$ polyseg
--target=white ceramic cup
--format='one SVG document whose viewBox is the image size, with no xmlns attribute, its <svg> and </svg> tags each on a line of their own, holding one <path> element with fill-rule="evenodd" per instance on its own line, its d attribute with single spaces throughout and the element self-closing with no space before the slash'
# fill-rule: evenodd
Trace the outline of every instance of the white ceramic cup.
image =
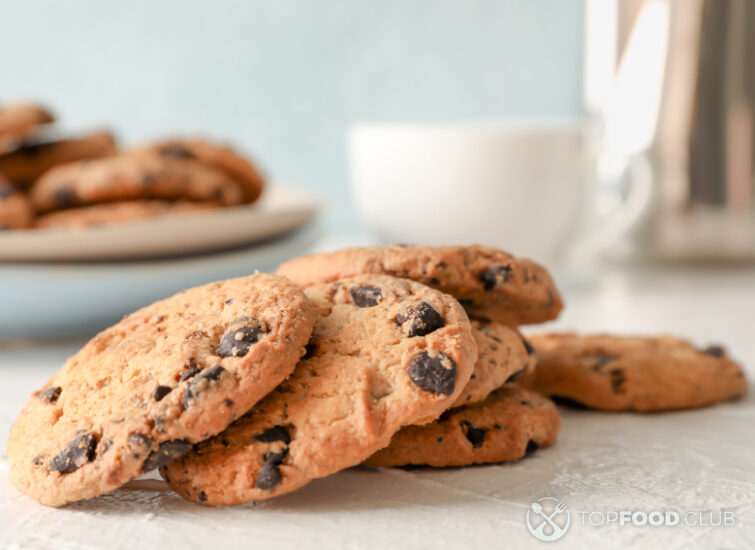
<svg viewBox="0 0 755 550">
<path fill-rule="evenodd" d="M 348 141 L 350 181 L 355 202 L 361 220 L 387 242 L 432 245 L 484 243 L 554 266 L 576 258 L 591 256 L 613 243 L 640 219 L 651 199 L 652 185 L 649 165 L 642 155 L 633 158 L 605 154 L 593 159 L 595 146 L 585 122 L 579 119 L 538 119 L 492 123 L 464 124 L 361 124 L 351 130 Z"/>
<path fill-rule="evenodd" d="M 387 242 L 432 245 L 479 243 L 493 246 L 549 264 L 561 264 L 593 207 L 589 134 L 582 119 L 567 120 L 533 120 L 456 124 L 361 124 L 352 129 L 348 139 L 350 180 L 354 199 L 361 220 Z"/>
</svg>

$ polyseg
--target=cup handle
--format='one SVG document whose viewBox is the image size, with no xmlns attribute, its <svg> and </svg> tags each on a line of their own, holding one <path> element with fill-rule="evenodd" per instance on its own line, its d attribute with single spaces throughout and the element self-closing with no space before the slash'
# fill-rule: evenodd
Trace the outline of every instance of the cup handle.
<svg viewBox="0 0 755 550">
<path fill-rule="evenodd" d="M 571 249 L 569 256 L 575 260 L 591 259 L 618 241 L 621 237 L 634 228 L 647 212 L 653 197 L 653 172 L 647 154 L 643 153 L 630 156 L 622 155 L 604 154 L 599 157 L 596 169 L 596 180 L 594 201 L 590 201 L 591 211 L 589 213 L 591 218 Z"/>
</svg>

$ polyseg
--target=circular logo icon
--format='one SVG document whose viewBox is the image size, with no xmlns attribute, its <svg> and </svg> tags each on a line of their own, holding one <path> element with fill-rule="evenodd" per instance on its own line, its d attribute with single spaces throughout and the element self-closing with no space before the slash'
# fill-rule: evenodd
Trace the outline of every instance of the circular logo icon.
<svg viewBox="0 0 755 550">
<path fill-rule="evenodd" d="M 566 503 L 561 500 L 551 497 L 544 497 L 531 504 L 527 511 L 526 520 L 527 527 L 530 533 L 536 538 L 541 541 L 550 542 L 558 540 L 564 536 L 568 530 L 570 525 L 570 514 L 567 508 Z"/>
</svg>

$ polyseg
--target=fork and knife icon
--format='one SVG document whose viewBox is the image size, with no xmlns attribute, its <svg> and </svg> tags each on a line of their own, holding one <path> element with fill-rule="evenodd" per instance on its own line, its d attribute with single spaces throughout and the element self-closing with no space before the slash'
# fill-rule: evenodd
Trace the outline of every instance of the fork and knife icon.
<svg viewBox="0 0 755 550">
<path fill-rule="evenodd" d="M 549 515 L 544 511 L 542 505 L 538 502 L 531 503 L 531 510 L 542 517 L 545 521 L 541 522 L 536 528 L 532 529 L 532 534 L 542 540 L 554 540 L 561 537 L 569 527 L 569 517 L 566 524 L 563 528 L 552 519 L 565 511 L 567 506 L 563 501 L 558 501 L 553 511 Z M 550 532 L 546 532 L 547 527 L 551 527 Z"/>
</svg>

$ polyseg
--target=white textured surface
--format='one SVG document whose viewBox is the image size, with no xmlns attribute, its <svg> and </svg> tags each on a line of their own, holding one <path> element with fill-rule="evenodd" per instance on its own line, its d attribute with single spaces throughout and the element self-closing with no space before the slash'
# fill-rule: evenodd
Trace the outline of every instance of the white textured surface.
<svg viewBox="0 0 755 550">
<path fill-rule="evenodd" d="M 221 549 L 250 547 L 303 548 L 499 548 L 544 546 L 529 535 L 524 519 L 528 504 L 543 496 L 564 498 L 572 515 L 572 527 L 554 548 L 604 548 L 625 547 L 677 549 L 755 548 L 755 468 L 752 457 L 755 446 L 755 400 L 750 396 L 744 401 L 696 411 L 648 415 L 612 414 L 565 410 L 558 444 L 516 464 L 440 470 L 386 470 L 354 469 L 313 483 L 298 492 L 264 503 L 227 509 L 210 509 L 183 501 L 155 480 L 132 482 L 129 487 L 100 498 L 59 509 L 46 508 L 18 493 L 7 481 L 7 460 L 0 458 L 0 549 L 48 548 L 63 549 L 180 547 Z M 629 275 L 613 271 L 593 280 L 572 281 L 565 292 L 569 307 L 557 327 L 632 332 L 674 331 L 700 344 L 722 342 L 748 367 L 750 379 L 755 375 L 755 268 L 686 271 L 668 268 L 662 271 L 635 268 Z M 80 343 L 30 348 L 0 348 L 0 438 L 3 452 L 9 426 L 29 392 L 40 385 Z M 582 527 L 577 510 L 638 510 L 717 511 L 722 508 L 735 513 L 736 523 L 733 527 Z"/>
</svg>

